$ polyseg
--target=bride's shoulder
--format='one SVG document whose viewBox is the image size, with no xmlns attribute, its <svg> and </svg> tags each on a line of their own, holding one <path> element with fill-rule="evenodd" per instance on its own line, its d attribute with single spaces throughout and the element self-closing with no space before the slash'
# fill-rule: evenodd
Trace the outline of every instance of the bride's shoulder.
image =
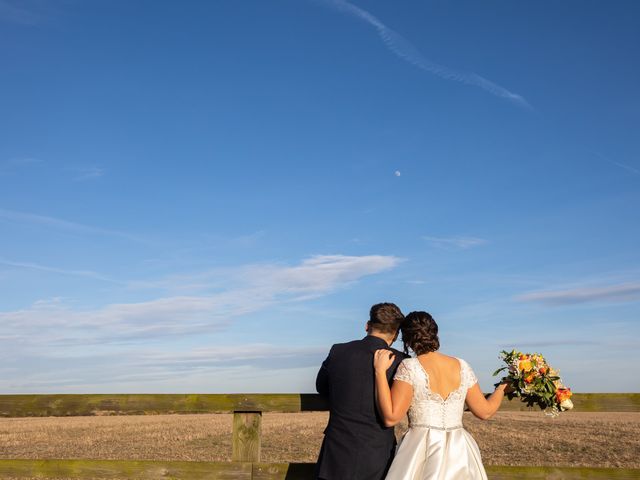
<svg viewBox="0 0 640 480">
<path fill-rule="evenodd" d="M 417 358 L 409 356 L 406 356 L 401 362 L 401 364 L 403 364 L 408 367 L 415 364 L 417 360 Z"/>
<path fill-rule="evenodd" d="M 458 357 L 450 357 L 458 361 L 459 363 L 462 368 L 469 367 L 470 367 L 470 365 L 465 359 Z"/>
<path fill-rule="evenodd" d="M 446 354 L 441 352 L 437 352 L 438 356 L 437 360 L 442 364 L 453 367 L 454 366 L 461 365 L 466 362 L 462 359 L 458 357 L 451 355 Z"/>
<path fill-rule="evenodd" d="M 412 371 L 416 369 L 417 366 L 419 366 L 419 362 L 417 358 L 408 356 L 401 361 L 399 369 L 400 367 L 404 370 Z"/>
</svg>

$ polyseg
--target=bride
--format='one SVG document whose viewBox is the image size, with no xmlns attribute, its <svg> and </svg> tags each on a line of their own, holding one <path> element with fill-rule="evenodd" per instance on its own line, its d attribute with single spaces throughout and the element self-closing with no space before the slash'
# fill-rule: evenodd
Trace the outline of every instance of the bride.
<svg viewBox="0 0 640 480">
<path fill-rule="evenodd" d="M 408 411 L 409 429 L 400 442 L 385 480 L 419 480 L 436 479 L 440 480 L 487 479 L 478 446 L 472 437 L 461 425 L 465 401 L 473 415 L 481 419 L 489 419 L 498 409 L 504 396 L 505 384 L 500 384 L 488 398 L 483 395 L 474 372 L 464 360 L 439 353 L 438 327 L 431 315 L 425 312 L 412 312 L 407 317 L 401 328 L 405 352 L 410 348 L 417 356 L 403 360 L 396 372 L 391 390 L 387 382 L 386 371 L 393 362 L 393 354 L 388 350 L 377 350 L 374 356 L 374 363 L 376 382 L 376 397 L 380 413 L 386 426 L 396 425 Z"/>
</svg>

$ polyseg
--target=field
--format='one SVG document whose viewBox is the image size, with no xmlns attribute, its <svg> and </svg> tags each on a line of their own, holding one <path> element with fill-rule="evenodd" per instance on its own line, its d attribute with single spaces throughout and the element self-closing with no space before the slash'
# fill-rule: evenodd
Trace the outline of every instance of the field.
<svg viewBox="0 0 640 480">
<path fill-rule="evenodd" d="M 123 459 L 229 461 L 231 456 L 231 414 L 204 414 L 199 415 L 100 416 L 90 417 L 0 418 L 0 459 L 21 458 L 60 458 Z M 485 465 L 531 465 L 640 468 L 640 413 L 598 413 L 568 412 L 554 419 L 537 412 L 501 412 L 485 423 L 465 413 L 464 424 L 480 445 Z M 308 412 L 292 414 L 265 413 L 263 419 L 262 460 L 268 462 L 315 462 L 322 438 L 322 432 L 328 417 L 328 412 Z"/>
</svg>

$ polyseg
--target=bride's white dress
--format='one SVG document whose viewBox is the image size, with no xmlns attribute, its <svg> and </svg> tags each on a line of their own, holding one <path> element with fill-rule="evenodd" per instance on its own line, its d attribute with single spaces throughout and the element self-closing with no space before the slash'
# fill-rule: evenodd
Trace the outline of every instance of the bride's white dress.
<svg viewBox="0 0 640 480">
<path fill-rule="evenodd" d="M 477 378 L 469 365 L 463 359 L 458 359 L 460 366 L 460 386 L 445 399 L 430 390 L 428 375 L 417 358 L 404 359 L 398 368 L 394 379 L 409 383 L 413 386 L 413 398 L 408 412 L 409 428 L 398 445 L 394 459 L 385 480 L 466 480 L 487 479 L 478 446 L 472 437 L 462 426 L 462 418 L 467 390 L 477 382 Z"/>
</svg>

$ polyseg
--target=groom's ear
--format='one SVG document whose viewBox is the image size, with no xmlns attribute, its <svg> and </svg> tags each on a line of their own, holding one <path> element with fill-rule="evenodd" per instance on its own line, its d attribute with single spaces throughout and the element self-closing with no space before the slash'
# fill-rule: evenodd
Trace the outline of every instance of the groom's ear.
<svg viewBox="0 0 640 480">
<path fill-rule="evenodd" d="M 368 320 L 365 324 L 365 330 L 368 334 L 370 330 L 370 323 Z"/>
</svg>

